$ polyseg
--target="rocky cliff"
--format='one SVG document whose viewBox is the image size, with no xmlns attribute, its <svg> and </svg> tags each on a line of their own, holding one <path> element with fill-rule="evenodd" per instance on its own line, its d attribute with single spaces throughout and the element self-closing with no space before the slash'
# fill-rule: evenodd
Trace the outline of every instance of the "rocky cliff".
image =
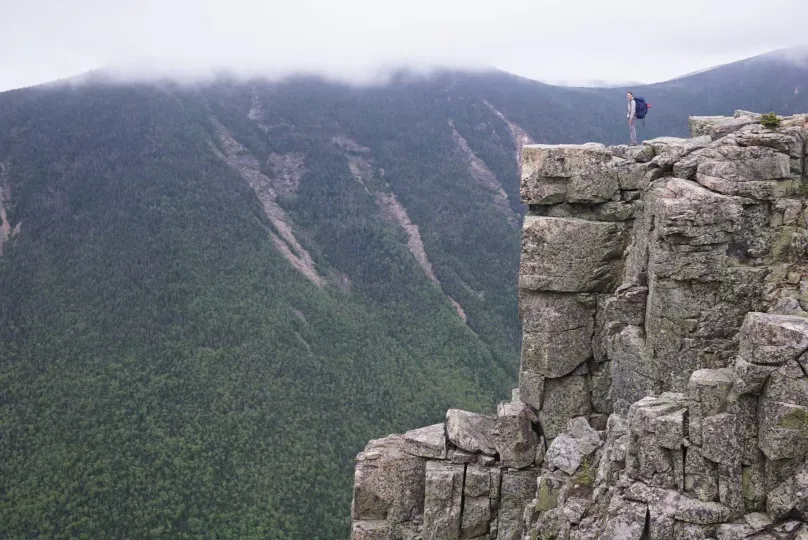
<svg viewBox="0 0 808 540">
<path fill-rule="evenodd" d="M 598 145 L 525 146 L 522 153 L 522 200 L 531 208 L 524 221 L 519 285 L 523 340 L 519 390 L 491 416 L 450 409 L 444 423 L 370 442 L 357 459 L 352 516 L 352 540 L 556 539 L 808 539 L 808 356 L 808 116 L 783 117 L 778 127 L 765 127 L 759 115 L 738 111 L 734 117 L 691 117 L 691 139 L 659 138 L 634 147 Z"/>
</svg>

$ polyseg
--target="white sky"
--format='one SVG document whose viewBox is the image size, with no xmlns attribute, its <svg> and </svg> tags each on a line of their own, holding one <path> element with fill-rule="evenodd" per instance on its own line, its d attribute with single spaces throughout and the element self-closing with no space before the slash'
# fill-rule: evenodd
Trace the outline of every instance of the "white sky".
<svg viewBox="0 0 808 540">
<path fill-rule="evenodd" d="M 411 66 L 496 67 L 531 78 L 553 82 L 613 81 L 656 82 L 704 68 L 808 41 L 808 0 L 577 0 L 221 0 L 0 0 L 0 90 L 41 83 L 106 66 L 139 66 L 139 73 L 158 71 L 184 77 L 205 75 L 212 68 L 227 68 L 243 74 L 263 73 L 277 75 L 294 71 L 313 71 L 361 81 L 381 66 Z"/>
</svg>

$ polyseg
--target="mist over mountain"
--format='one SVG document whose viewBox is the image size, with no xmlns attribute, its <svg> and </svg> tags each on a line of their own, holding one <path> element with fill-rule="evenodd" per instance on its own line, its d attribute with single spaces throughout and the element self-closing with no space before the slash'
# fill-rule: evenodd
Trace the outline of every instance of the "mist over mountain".
<svg viewBox="0 0 808 540">
<path fill-rule="evenodd" d="M 624 88 L 561 88 L 497 71 L 441 70 L 427 73 L 400 72 L 384 84 L 359 87 L 307 75 L 272 81 L 221 76 L 205 83 L 99 81 L 91 75 L 77 84 L 44 85 L 0 94 L 0 520 L 6 537 L 88 537 L 337 539 L 347 537 L 353 458 L 368 439 L 439 421 L 447 407 L 490 412 L 515 384 L 520 345 L 516 285 L 521 217 L 517 156 L 524 143 L 626 142 Z M 632 89 L 653 104 L 640 136 L 687 135 L 687 115 L 731 114 L 736 109 L 793 113 L 808 111 L 808 67 L 781 53 L 749 59 L 671 81 Z"/>
<path fill-rule="evenodd" d="M 640 8 L 593 0 L 571 0 L 559 4 L 545 3 L 539 9 L 532 0 L 506 0 L 494 3 L 487 0 L 419 0 L 383 6 L 368 0 L 349 0 L 339 3 L 316 0 L 286 4 L 246 0 L 191 2 L 184 0 L 144 0 L 136 4 L 75 0 L 68 5 L 40 0 L 6 1 L 0 8 L 0 43 L 13 53 L 0 57 L 0 90 L 28 86 L 106 66 L 130 65 L 144 76 L 156 70 L 184 80 L 201 78 L 222 69 L 248 76 L 281 76 L 299 72 L 316 73 L 346 81 L 374 80 L 378 66 L 439 66 L 464 69 L 489 65 L 541 81 L 663 81 L 701 67 L 719 65 L 804 41 L 804 22 L 808 16 L 808 4 L 792 0 L 770 0 L 765 5 L 749 0 L 715 0 L 707 10 L 702 0 L 661 1 Z M 777 18 L 775 24 L 767 24 L 768 16 Z"/>
</svg>

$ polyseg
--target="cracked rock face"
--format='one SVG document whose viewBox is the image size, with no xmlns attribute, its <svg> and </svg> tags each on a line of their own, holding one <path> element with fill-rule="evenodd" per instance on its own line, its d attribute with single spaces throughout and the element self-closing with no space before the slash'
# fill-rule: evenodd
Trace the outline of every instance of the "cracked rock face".
<svg viewBox="0 0 808 540">
<path fill-rule="evenodd" d="M 658 138 L 638 146 L 568 145 L 525 145 L 522 150 L 522 200 L 530 209 L 524 221 L 519 283 L 523 340 L 519 390 L 490 417 L 451 409 L 442 424 L 371 442 L 357 460 L 352 539 L 581 539 L 808 539 L 808 311 L 808 114 L 782 119 L 779 129 L 763 128 L 759 115 L 738 110 L 734 117 L 691 117 L 692 139 Z"/>
<path fill-rule="evenodd" d="M 540 217 L 527 215 L 523 227 L 522 258 L 519 283 L 522 289 L 565 292 L 600 292 L 615 288 L 621 267 L 621 257 L 627 242 L 627 229 L 623 223 L 589 221 L 575 218 Z"/>
<path fill-rule="evenodd" d="M 594 305 L 590 298 L 567 294 L 549 293 L 535 293 L 531 291 L 524 291 L 521 298 L 521 308 L 523 319 L 527 322 L 523 326 L 523 370 L 528 370 L 542 377 L 555 378 L 561 377 L 570 373 L 592 356 L 592 337 L 594 329 Z"/>
</svg>

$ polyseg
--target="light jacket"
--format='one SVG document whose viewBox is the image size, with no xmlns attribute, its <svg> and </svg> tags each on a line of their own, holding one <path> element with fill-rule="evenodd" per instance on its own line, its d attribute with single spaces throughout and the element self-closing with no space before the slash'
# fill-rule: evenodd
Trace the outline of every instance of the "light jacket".
<svg viewBox="0 0 808 540">
<path fill-rule="evenodd" d="M 635 118 L 636 110 L 636 103 L 634 99 L 632 99 L 628 104 L 627 119 L 630 119 Z"/>
</svg>

